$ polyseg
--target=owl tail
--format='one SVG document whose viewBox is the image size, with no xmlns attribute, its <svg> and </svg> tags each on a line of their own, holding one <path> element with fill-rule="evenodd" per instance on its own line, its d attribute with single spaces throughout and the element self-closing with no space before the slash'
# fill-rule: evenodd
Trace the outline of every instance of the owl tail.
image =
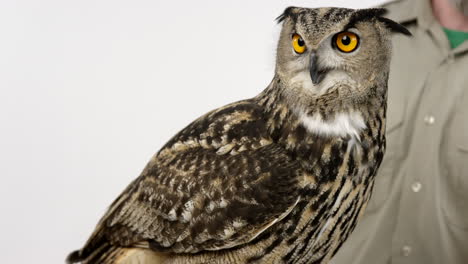
<svg viewBox="0 0 468 264">
<path fill-rule="evenodd" d="M 164 262 L 171 257 L 163 253 L 155 252 L 149 249 L 135 248 L 127 248 L 112 246 L 106 243 L 90 254 L 86 255 L 85 256 L 81 250 L 74 251 L 68 256 L 66 260 L 68 264 L 74 263 L 93 264 L 120 264 L 143 263 L 147 263 L 160 264 Z"/>
<path fill-rule="evenodd" d="M 96 263 L 113 263 L 111 262 L 104 262 L 108 255 L 116 250 L 116 248 L 111 246 L 107 243 L 104 243 L 98 248 L 92 251 L 91 252 L 86 250 L 86 248 L 85 248 L 81 250 L 77 250 L 70 253 L 66 259 L 66 263 L 68 264 L 77 263 L 85 263 L 89 264 Z"/>
</svg>

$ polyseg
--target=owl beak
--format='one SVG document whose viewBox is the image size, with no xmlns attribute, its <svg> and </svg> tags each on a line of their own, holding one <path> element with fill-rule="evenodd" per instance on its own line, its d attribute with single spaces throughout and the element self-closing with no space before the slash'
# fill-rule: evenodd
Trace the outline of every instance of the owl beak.
<svg viewBox="0 0 468 264">
<path fill-rule="evenodd" d="M 311 54 L 310 59 L 310 63 L 309 67 L 311 79 L 313 84 L 319 84 L 324 78 L 326 74 L 326 71 L 320 69 L 318 65 L 318 57 L 315 51 L 314 50 Z"/>
</svg>

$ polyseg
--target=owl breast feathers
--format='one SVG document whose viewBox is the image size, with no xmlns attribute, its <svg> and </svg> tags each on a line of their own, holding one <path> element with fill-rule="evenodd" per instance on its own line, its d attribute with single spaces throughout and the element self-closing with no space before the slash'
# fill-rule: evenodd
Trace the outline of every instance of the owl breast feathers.
<svg viewBox="0 0 468 264">
<path fill-rule="evenodd" d="M 269 86 L 256 97 L 231 104 L 213 111 L 197 119 L 172 138 L 150 161 L 143 171 L 112 204 L 83 248 L 70 254 L 67 262 L 105 263 L 327 263 L 352 231 L 363 212 L 370 197 L 375 175 L 383 157 L 385 146 L 385 122 L 388 67 L 390 55 L 389 32 L 410 33 L 400 25 L 383 17 L 384 9 L 367 9 L 357 10 L 338 8 L 311 9 L 290 7 L 278 19 L 283 25 L 279 43 L 275 76 Z"/>
</svg>

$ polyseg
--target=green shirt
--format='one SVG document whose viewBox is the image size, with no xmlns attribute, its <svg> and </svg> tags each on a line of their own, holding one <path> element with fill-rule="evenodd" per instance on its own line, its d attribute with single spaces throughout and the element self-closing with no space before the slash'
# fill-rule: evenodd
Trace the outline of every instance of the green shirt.
<svg viewBox="0 0 468 264">
<path fill-rule="evenodd" d="M 414 35 L 410 38 L 399 35 L 393 36 L 393 55 L 389 80 L 387 118 L 387 149 L 382 164 L 376 177 L 373 193 L 365 213 L 353 232 L 332 260 L 332 264 L 468 264 L 468 40 L 452 49 L 442 28 L 433 16 L 429 0 L 401 0 L 390 3 L 384 6 L 390 10 L 388 17 L 405 25 Z"/>
<path fill-rule="evenodd" d="M 452 49 L 457 47 L 461 44 L 466 40 L 468 40 L 468 32 L 459 31 L 455 30 L 447 29 L 448 28 L 443 28 L 444 31 L 451 45 L 451 47 Z"/>
</svg>

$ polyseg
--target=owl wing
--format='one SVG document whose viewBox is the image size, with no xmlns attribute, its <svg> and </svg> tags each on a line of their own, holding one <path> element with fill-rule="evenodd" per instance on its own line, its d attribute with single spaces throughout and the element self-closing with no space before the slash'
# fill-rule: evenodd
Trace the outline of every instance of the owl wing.
<svg viewBox="0 0 468 264">
<path fill-rule="evenodd" d="M 261 110 L 257 105 L 245 101 L 231 105 L 208 114 L 189 125 L 164 146 L 160 152 L 152 159 L 142 173 L 112 205 L 83 250 L 99 247 L 98 241 L 108 240 L 112 245 L 148 247 L 158 251 L 167 251 L 179 253 L 193 253 L 205 250 L 216 250 L 230 248 L 250 241 L 286 216 L 298 202 L 297 176 L 300 170 L 300 165 L 286 153 L 286 150 L 274 143 L 270 137 Z"/>
</svg>

